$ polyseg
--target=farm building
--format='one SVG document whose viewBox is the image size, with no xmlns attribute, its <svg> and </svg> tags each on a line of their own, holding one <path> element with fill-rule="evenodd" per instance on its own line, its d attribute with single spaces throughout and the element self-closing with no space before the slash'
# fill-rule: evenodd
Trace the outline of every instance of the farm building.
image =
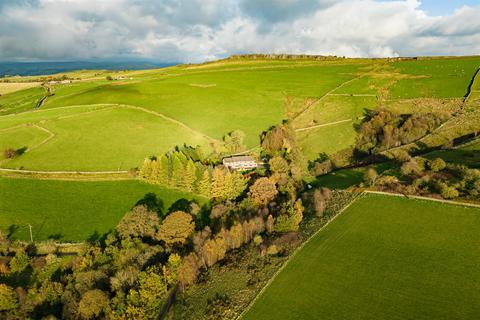
<svg viewBox="0 0 480 320">
<path fill-rule="evenodd" d="M 244 170 L 257 168 L 258 165 L 254 158 L 250 156 L 236 156 L 234 157 L 224 158 L 223 161 L 223 165 L 228 168 L 234 170 Z"/>
</svg>

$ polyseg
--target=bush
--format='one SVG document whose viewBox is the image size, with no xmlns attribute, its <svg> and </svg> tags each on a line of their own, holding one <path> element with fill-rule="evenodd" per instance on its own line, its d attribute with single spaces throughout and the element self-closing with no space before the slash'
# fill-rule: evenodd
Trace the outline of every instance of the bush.
<svg viewBox="0 0 480 320">
<path fill-rule="evenodd" d="M 378 177 L 378 175 L 377 171 L 373 168 L 368 168 L 364 175 L 363 179 L 365 183 L 369 186 L 374 186 Z"/>
<path fill-rule="evenodd" d="M 458 191 L 455 187 L 449 186 L 445 183 L 441 182 L 439 182 L 437 186 L 438 189 L 441 195 L 444 199 L 451 199 L 456 198 L 459 196 L 459 192 Z"/>
<path fill-rule="evenodd" d="M 276 245 L 270 245 L 267 249 L 266 253 L 268 254 L 266 255 L 277 255 L 279 252 L 279 250 Z"/>
<path fill-rule="evenodd" d="M 399 183 L 399 181 L 397 177 L 393 176 L 390 176 L 386 175 L 388 176 L 383 176 L 379 177 L 376 181 L 376 184 L 380 186 L 390 186 Z"/>
<path fill-rule="evenodd" d="M 8 159 L 12 159 L 18 156 L 18 154 L 16 150 L 12 148 L 8 148 L 4 150 L 4 158 Z"/>
<path fill-rule="evenodd" d="M 4 284 L 0 284 L 0 311 L 7 311 L 9 310 L 16 309 L 18 305 L 17 296 L 12 288 Z"/>
<path fill-rule="evenodd" d="M 436 158 L 436 159 L 431 160 L 428 162 L 428 166 L 430 170 L 434 172 L 438 172 L 443 170 L 446 168 L 446 164 L 445 161 L 440 158 Z"/>
<path fill-rule="evenodd" d="M 113 77 L 111 75 L 107 75 L 109 76 L 106 76 L 106 80 L 111 81 L 113 80 Z"/>
<path fill-rule="evenodd" d="M 95 290 L 90 290 L 85 293 L 82 298 L 79 304 L 79 312 L 84 319 L 91 319 L 99 316 L 104 310 L 108 305 L 109 299 L 106 293 L 97 289 L 93 289 Z"/>
</svg>

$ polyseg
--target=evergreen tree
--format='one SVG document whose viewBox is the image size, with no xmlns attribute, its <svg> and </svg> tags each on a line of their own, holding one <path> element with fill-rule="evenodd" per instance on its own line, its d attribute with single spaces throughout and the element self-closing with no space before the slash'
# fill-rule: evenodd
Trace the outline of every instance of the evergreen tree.
<svg viewBox="0 0 480 320">
<path fill-rule="evenodd" d="M 227 170 L 222 168 L 217 167 L 213 169 L 212 176 L 212 182 L 211 195 L 213 198 L 220 199 L 224 199 L 225 197 L 226 174 Z"/>
<path fill-rule="evenodd" d="M 140 178 L 147 180 L 151 177 L 152 169 L 152 160 L 148 158 L 146 158 L 141 168 L 140 169 L 139 174 Z"/>
<path fill-rule="evenodd" d="M 158 160 L 159 162 L 159 175 L 158 180 L 161 185 L 169 186 L 171 181 L 171 169 L 170 162 L 166 155 L 162 155 L 162 157 Z"/>
<path fill-rule="evenodd" d="M 160 166 L 158 160 L 152 160 L 151 165 L 151 173 L 149 178 L 148 179 L 149 182 L 152 183 L 159 183 L 158 177 L 159 177 L 160 170 Z"/>
<path fill-rule="evenodd" d="M 192 160 L 188 160 L 186 164 L 182 182 L 183 186 L 182 186 L 185 191 L 191 192 L 193 191 L 195 187 L 196 175 L 196 168 L 194 163 Z"/>
<path fill-rule="evenodd" d="M 209 169 L 208 171 L 208 168 L 203 171 L 202 178 L 199 180 L 198 185 L 198 192 L 203 195 L 207 197 L 211 197 L 212 188 L 212 184 Z"/>
<path fill-rule="evenodd" d="M 172 169 L 172 186 L 178 188 L 182 188 L 183 180 L 184 169 L 184 165 L 182 162 L 181 157 L 179 157 L 179 153 L 173 153 L 171 157 Z"/>
</svg>

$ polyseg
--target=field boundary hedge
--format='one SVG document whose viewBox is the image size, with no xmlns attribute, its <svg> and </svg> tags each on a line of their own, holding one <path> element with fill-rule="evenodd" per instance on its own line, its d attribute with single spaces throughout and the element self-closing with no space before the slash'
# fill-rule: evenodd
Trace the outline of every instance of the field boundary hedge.
<svg viewBox="0 0 480 320">
<path fill-rule="evenodd" d="M 246 309 L 235 318 L 237 320 L 241 319 L 251 308 L 255 303 L 263 294 L 273 282 L 277 277 L 289 263 L 290 261 L 294 259 L 297 254 L 302 250 L 304 246 L 310 242 L 313 238 L 339 216 L 354 203 L 365 194 L 362 192 L 351 201 L 345 206 L 337 213 L 326 223 L 316 231 L 305 241 L 298 247 L 294 251 L 281 267 L 277 270 L 255 297 L 249 304 Z"/>
<path fill-rule="evenodd" d="M 366 190 L 362 192 L 365 194 L 375 194 L 391 196 L 402 197 L 409 199 L 413 199 L 431 201 L 448 204 L 462 206 L 478 208 L 480 208 L 480 204 L 471 203 L 451 200 L 439 199 L 428 197 L 412 195 L 401 194 L 397 193 L 393 193 L 378 191 L 377 191 Z"/>
</svg>

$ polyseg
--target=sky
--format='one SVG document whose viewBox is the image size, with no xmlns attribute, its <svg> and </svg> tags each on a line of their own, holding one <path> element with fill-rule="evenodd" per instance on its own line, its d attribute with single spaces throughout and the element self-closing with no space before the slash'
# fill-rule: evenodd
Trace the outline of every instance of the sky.
<svg viewBox="0 0 480 320">
<path fill-rule="evenodd" d="M 0 61 L 43 61 L 113 59 L 142 59 L 160 62 L 198 62 L 222 58 L 232 54 L 253 53 L 280 53 L 332 55 L 354 57 L 382 57 L 444 55 L 480 55 L 480 0 L 303 0 L 0 0 Z"/>
</svg>

